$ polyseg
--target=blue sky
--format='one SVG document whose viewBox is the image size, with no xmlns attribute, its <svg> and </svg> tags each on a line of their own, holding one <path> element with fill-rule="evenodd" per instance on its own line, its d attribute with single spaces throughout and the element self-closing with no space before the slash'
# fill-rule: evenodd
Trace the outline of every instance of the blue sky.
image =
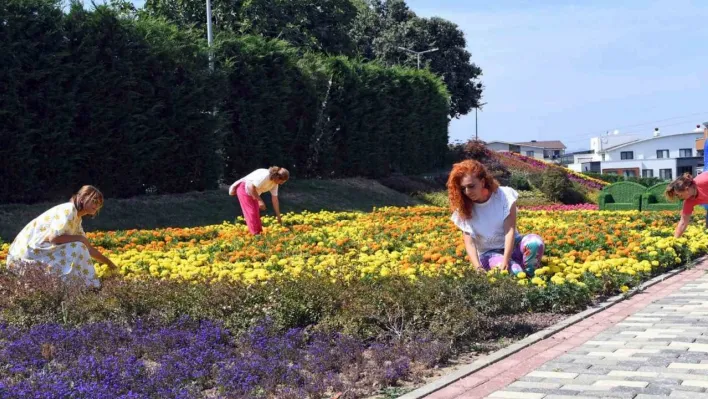
<svg viewBox="0 0 708 399">
<path fill-rule="evenodd" d="M 650 136 L 655 126 L 665 134 L 689 131 L 708 118 L 708 1 L 629 1 L 491 0 L 407 0 L 408 5 L 421 17 L 439 16 L 457 23 L 464 32 L 473 61 L 483 69 L 482 83 L 486 86 L 483 101 L 487 103 L 478 115 L 479 135 L 484 140 L 526 141 L 531 140 L 562 140 L 570 150 L 588 148 L 589 138 L 617 128 L 622 133 L 636 133 Z M 474 112 L 450 123 L 450 141 L 470 139 L 476 133 Z M 142 5 L 143 0 L 135 0 L 136 5 Z"/>
<path fill-rule="evenodd" d="M 665 134 L 692 131 L 697 124 L 708 120 L 708 2 L 693 1 L 591 1 L 573 2 L 544 0 L 530 1 L 408 0 L 409 6 L 421 17 L 439 16 L 457 23 L 465 33 L 468 47 L 474 61 L 484 70 L 482 80 L 486 88 L 483 101 L 488 103 L 478 115 L 480 139 L 489 140 L 523 141 L 561 139 L 570 150 L 589 147 L 589 138 L 617 128 L 621 133 L 636 133 L 650 136 L 655 126 Z M 450 128 L 451 140 L 464 140 L 474 136 L 475 120 L 473 113 L 452 122 Z"/>
</svg>

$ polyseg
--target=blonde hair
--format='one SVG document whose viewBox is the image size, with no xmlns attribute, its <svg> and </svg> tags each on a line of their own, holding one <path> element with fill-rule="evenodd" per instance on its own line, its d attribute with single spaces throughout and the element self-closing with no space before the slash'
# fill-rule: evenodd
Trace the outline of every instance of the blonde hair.
<svg viewBox="0 0 708 399">
<path fill-rule="evenodd" d="M 680 177 L 679 177 L 667 185 L 665 190 L 665 194 L 666 198 L 672 201 L 675 200 L 677 193 L 682 192 L 696 186 L 693 176 L 689 173 L 685 173 Z"/>
<path fill-rule="evenodd" d="M 269 168 L 269 177 L 271 180 L 280 179 L 286 182 L 289 178 L 289 171 L 286 169 L 281 167 L 275 166 L 273 166 Z"/>
<path fill-rule="evenodd" d="M 77 193 L 72 196 L 70 201 L 73 203 L 77 211 L 82 211 L 86 205 L 90 201 L 96 201 L 98 206 L 102 207 L 104 200 L 103 194 L 95 187 L 90 185 L 83 185 Z"/>
</svg>

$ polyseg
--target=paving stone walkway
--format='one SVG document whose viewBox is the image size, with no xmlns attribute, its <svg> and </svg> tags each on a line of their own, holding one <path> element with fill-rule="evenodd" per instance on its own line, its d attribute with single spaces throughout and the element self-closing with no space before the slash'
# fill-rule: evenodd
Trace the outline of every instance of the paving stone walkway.
<svg viewBox="0 0 708 399">
<path fill-rule="evenodd" d="M 431 399 L 502 398 L 539 399 L 625 398 L 642 399 L 675 398 L 708 398 L 708 268 L 708 260 L 695 267 L 650 287 L 644 291 L 523 350 L 427 396 Z"/>
</svg>

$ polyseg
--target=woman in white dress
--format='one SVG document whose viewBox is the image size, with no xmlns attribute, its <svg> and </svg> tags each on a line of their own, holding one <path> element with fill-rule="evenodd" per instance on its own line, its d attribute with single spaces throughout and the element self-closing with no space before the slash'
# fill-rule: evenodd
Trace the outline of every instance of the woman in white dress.
<svg viewBox="0 0 708 399">
<path fill-rule="evenodd" d="M 82 217 L 96 215 L 103 205 L 103 196 L 99 190 L 92 186 L 83 186 L 68 202 L 56 206 L 48 210 L 27 224 L 14 240 L 9 249 L 7 263 L 9 270 L 20 271 L 27 264 L 43 264 L 51 271 L 60 275 L 65 279 L 78 279 L 88 286 L 96 287 L 100 285 L 95 275 L 95 270 L 91 260 L 92 258 L 116 270 L 115 264 L 92 246 L 89 242 L 82 227 Z"/>
</svg>

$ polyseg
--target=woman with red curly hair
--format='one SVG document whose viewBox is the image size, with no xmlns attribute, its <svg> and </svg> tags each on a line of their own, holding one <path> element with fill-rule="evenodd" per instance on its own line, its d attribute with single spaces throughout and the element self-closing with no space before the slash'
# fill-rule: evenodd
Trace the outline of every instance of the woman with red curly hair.
<svg viewBox="0 0 708 399">
<path fill-rule="evenodd" d="M 539 265 L 544 251 L 544 244 L 540 236 L 534 234 L 520 235 L 516 228 L 517 208 L 516 201 L 519 194 L 511 187 L 500 187 L 498 182 L 480 162 L 473 160 L 466 160 L 454 165 L 447 182 L 450 203 L 453 214 L 451 219 L 463 233 L 463 241 L 472 264 L 477 268 L 487 270 L 498 268 L 516 274 L 525 271 L 530 277 Z"/>
</svg>

